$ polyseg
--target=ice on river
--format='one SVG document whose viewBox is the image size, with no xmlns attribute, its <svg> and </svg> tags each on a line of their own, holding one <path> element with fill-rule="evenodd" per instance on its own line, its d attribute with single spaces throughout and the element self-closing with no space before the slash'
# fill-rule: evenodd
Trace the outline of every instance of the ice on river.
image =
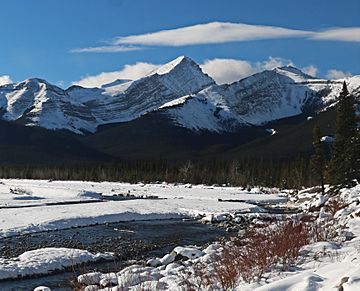
<svg viewBox="0 0 360 291">
<path fill-rule="evenodd" d="M 249 192 L 235 187 L 212 187 L 200 185 L 148 184 L 135 184 L 104 182 L 100 183 L 76 181 L 61 181 L 2 179 L 0 185 L 0 236 L 8 236 L 27 233 L 89 225 L 99 223 L 140 220 L 178 218 L 185 217 L 196 217 L 200 215 L 214 214 L 219 215 L 225 213 L 241 211 L 260 211 L 259 207 L 250 203 L 265 203 L 286 202 L 287 198 L 282 194 L 264 194 L 258 189 L 254 189 Z M 102 198 L 120 194 L 124 196 L 143 198 L 156 196 L 160 199 L 132 199 L 120 201 L 110 201 L 100 202 Z M 233 202 L 223 202 L 218 199 L 235 201 Z M 77 204 L 69 204 L 75 202 L 85 202 Z M 84 203 L 89 201 L 95 203 Z"/>
</svg>

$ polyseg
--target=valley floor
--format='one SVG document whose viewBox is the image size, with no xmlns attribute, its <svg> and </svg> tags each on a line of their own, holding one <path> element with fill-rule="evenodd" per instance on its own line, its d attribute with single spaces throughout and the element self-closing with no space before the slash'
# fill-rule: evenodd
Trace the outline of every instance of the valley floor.
<svg viewBox="0 0 360 291">
<path fill-rule="evenodd" d="M 35 180 L 0 180 L 0 236 L 8 236 L 34 232 L 59 229 L 103 223 L 125 221 L 190 217 L 196 217 L 200 215 L 226 213 L 240 211 L 247 212 L 260 210 L 252 203 L 271 203 L 286 202 L 287 198 L 282 194 L 264 194 L 258 189 L 253 189 L 249 192 L 236 187 L 217 187 L 185 185 L 161 184 L 142 184 L 79 182 Z M 244 202 L 222 202 L 217 199 L 242 201 Z"/>
<path fill-rule="evenodd" d="M 334 198 L 329 194 L 321 195 L 314 189 L 305 189 L 299 192 L 295 191 L 263 188 L 244 189 L 236 187 L 160 183 L 156 184 L 140 184 L 56 181 L 22 180 L 0 180 L 0 241 L 22 235 L 60 229 L 123 221 L 123 222 L 191 218 L 200 220 L 204 223 L 215 225 L 233 233 L 243 233 L 247 228 L 266 226 L 270 226 L 275 222 L 296 221 L 307 215 L 314 217 L 316 223 L 323 225 L 331 223 L 334 235 L 324 240 L 311 241 L 301 248 L 299 257 L 291 267 L 272 265 L 258 278 L 245 282 L 240 275 L 232 289 L 238 290 L 359 290 L 360 286 L 360 184 L 350 189 L 342 189 L 338 199 L 342 204 L 336 209 L 329 210 Z M 88 291 L 114 286 L 110 290 L 149 288 L 145 290 L 187 290 L 200 282 L 195 267 L 201 263 L 210 275 L 214 270 L 215 258 L 223 257 L 224 243 L 215 242 L 207 246 L 180 246 L 171 251 L 149 259 L 145 265 L 138 264 L 110 273 L 91 272 L 78 277 L 78 287 Z M 0 258 L 0 280 L 38 274 L 45 274 L 65 269 L 74 265 L 90 261 L 114 259 L 112 253 L 94 253 L 81 249 L 53 247 L 26 251 L 22 254 Z M 203 290 L 224 290 L 221 284 L 215 280 Z"/>
</svg>

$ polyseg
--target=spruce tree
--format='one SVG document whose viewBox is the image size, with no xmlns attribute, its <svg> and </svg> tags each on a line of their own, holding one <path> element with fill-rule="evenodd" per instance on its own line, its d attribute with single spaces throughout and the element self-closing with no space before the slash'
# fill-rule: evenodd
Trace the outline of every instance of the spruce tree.
<svg viewBox="0 0 360 291">
<path fill-rule="evenodd" d="M 316 178 L 316 182 L 320 182 L 323 195 L 325 193 L 324 182 L 324 176 L 326 164 L 326 162 L 324 146 L 323 142 L 321 140 L 321 133 L 320 128 L 317 124 L 314 128 L 313 133 L 313 140 L 314 154 L 311 158 L 311 168 L 312 172 Z"/>
<path fill-rule="evenodd" d="M 355 158 L 354 159 L 354 167 L 355 171 L 354 173 L 356 180 L 357 178 L 358 183 L 360 183 L 360 128 L 358 128 L 357 131 L 356 138 L 355 136 L 354 148 L 355 152 L 354 153 Z"/>
<path fill-rule="evenodd" d="M 354 98 L 348 91 L 345 80 L 339 97 L 339 101 L 337 105 L 336 132 L 336 138 L 332 150 L 332 155 L 329 170 L 329 174 L 332 185 L 350 186 L 353 179 L 357 178 L 355 173 L 359 170 L 356 167 L 356 153 L 358 151 L 355 147 L 357 130 L 356 123 L 356 118 L 354 104 Z"/>
</svg>

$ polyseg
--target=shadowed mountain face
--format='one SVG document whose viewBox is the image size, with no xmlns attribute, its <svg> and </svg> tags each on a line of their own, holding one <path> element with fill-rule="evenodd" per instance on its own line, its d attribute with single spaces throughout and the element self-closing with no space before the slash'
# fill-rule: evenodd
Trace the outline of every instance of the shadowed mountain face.
<svg viewBox="0 0 360 291">
<path fill-rule="evenodd" d="M 115 158 L 170 158 L 174 159 L 193 158 L 255 156 L 268 156 L 275 152 L 280 157 L 309 152 L 311 148 L 311 132 L 314 120 L 324 120 L 333 121 L 334 113 L 330 108 L 335 104 L 344 80 L 325 80 L 314 78 L 293 67 L 283 67 L 261 72 L 232 84 L 218 85 L 207 75 L 203 73 L 198 65 L 188 57 L 180 57 L 138 80 L 117 80 L 98 88 L 85 88 L 74 86 L 64 90 L 40 79 L 30 79 L 20 83 L 0 86 L 0 146 L 0 163 L 41 163 L 69 161 L 100 160 L 104 161 Z M 346 79 L 350 93 L 359 96 L 360 90 L 360 76 Z M 306 119 L 310 115 L 314 117 L 311 121 Z"/>
<path fill-rule="evenodd" d="M 71 134 L 60 132 L 55 132 L 47 130 L 41 128 L 29 127 L 5 121 L 0 121 L 0 165 L 13 164 L 54 164 L 93 161 L 109 161 L 110 157 L 107 155 L 91 148 L 79 141 Z"/>
</svg>

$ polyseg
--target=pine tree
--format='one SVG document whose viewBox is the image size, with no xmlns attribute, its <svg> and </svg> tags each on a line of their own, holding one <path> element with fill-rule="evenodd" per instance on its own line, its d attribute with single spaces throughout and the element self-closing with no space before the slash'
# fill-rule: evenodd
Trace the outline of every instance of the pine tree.
<svg viewBox="0 0 360 291">
<path fill-rule="evenodd" d="M 332 155 L 329 170 L 329 174 L 332 185 L 350 186 L 353 179 L 357 178 L 355 173 L 359 170 L 356 167 L 356 153 L 359 150 L 355 148 L 357 130 L 356 125 L 356 118 L 354 104 L 354 97 L 349 94 L 345 81 L 344 81 L 342 92 L 340 93 L 339 100 L 337 107 L 336 130 L 336 138 L 332 150 Z"/>
<path fill-rule="evenodd" d="M 326 193 L 325 192 L 324 183 L 324 176 L 326 164 L 324 145 L 321 140 L 321 133 L 320 128 L 317 124 L 314 128 L 313 133 L 313 145 L 315 153 L 314 154 L 311 158 L 311 168 L 312 172 L 315 176 L 318 179 L 315 179 L 321 183 L 322 194 Z"/>
<path fill-rule="evenodd" d="M 353 178 L 357 179 L 358 183 L 360 183 L 360 128 L 358 128 L 354 143 L 354 167 L 353 167 L 355 171 L 354 174 L 355 177 Z"/>
</svg>

